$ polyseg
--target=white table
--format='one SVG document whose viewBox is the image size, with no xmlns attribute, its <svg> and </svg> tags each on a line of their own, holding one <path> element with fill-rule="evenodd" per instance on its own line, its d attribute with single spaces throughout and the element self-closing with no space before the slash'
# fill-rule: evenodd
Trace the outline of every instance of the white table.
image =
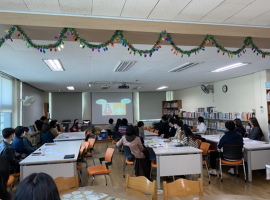
<svg viewBox="0 0 270 200">
<path fill-rule="evenodd" d="M 157 186 L 160 190 L 160 177 L 163 176 L 185 175 L 192 174 L 199 174 L 203 180 L 202 155 L 202 150 L 192 147 L 174 147 L 178 143 L 170 142 L 169 144 L 169 148 L 166 148 L 166 144 L 164 141 L 167 139 L 162 139 L 155 137 L 149 137 L 145 140 L 145 144 L 153 148 L 156 155 L 157 171 Z M 153 147 L 157 146 L 157 148 Z"/>
<path fill-rule="evenodd" d="M 261 141 L 251 140 L 248 138 L 243 138 L 244 140 L 244 158 L 247 163 L 248 169 L 248 179 L 251 183 L 252 181 L 252 170 L 265 169 L 265 165 L 270 162 L 270 144 L 266 144 L 266 142 L 265 141 Z M 206 139 L 206 140 L 215 144 L 219 143 L 220 135 L 205 135 L 202 137 Z"/>
<path fill-rule="evenodd" d="M 69 141 L 65 142 L 53 143 L 55 145 L 47 145 L 45 144 L 34 152 L 41 152 L 41 148 L 46 147 L 45 156 L 34 156 L 31 154 L 26 158 L 20 162 L 20 176 L 21 180 L 22 180 L 32 173 L 36 173 L 43 172 L 49 174 L 54 179 L 58 177 L 70 177 L 77 173 L 77 168 L 76 163 L 78 155 L 80 149 L 81 141 Z M 64 159 L 64 155 L 73 154 L 76 156 L 70 159 Z"/>
<path fill-rule="evenodd" d="M 156 133 L 145 130 L 144 129 L 144 133 L 145 137 L 158 136 L 158 134 Z"/>
<path fill-rule="evenodd" d="M 72 141 L 79 140 L 84 141 L 85 139 L 85 132 L 70 132 L 68 133 L 63 133 L 57 136 L 54 140 L 54 142 L 68 141 Z M 64 137 L 63 136 L 67 138 L 62 138 L 60 137 Z"/>
</svg>

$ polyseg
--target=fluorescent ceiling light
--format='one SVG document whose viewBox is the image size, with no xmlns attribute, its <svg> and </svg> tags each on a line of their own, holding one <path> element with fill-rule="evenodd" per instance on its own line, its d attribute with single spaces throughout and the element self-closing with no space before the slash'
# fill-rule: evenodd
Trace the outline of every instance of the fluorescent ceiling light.
<svg viewBox="0 0 270 200">
<path fill-rule="evenodd" d="M 170 86 L 162 86 L 158 88 L 155 90 L 160 90 L 168 88 Z"/>
<path fill-rule="evenodd" d="M 43 59 L 43 60 L 47 66 L 52 70 L 50 71 L 65 71 L 65 70 L 62 65 L 59 59 Z"/>
<path fill-rule="evenodd" d="M 248 63 L 238 63 L 231 65 L 217 69 L 213 71 L 210 72 L 221 72 L 235 68 L 239 67 L 250 64 Z"/>
<path fill-rule="evenodd" d="M 67 86 L 67 89 L 70 90 L 75 90 L 74 87 L 75 86 Z"/>
</svg>

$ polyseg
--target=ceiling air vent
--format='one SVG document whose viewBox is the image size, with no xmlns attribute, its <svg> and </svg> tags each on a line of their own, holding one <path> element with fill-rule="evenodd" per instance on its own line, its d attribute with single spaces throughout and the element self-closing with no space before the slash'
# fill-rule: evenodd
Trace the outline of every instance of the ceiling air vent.
<svg viewBox="0 0 270 200">
<path fill-rule="evenodd" d="M 168 71 L 169 72 L 179 72 L 186 69 L 194 66 L 200 63 L 188 63 L 190 62 L 186 63 L 177 67 L 173 69 Z"/>
<path fill-rule="evenodd" d="M 121 61 L 117 66 L 114 71 L 117 72 L 124 72 L 129 70 L 136 62 L 137 61 Z"/>
</svg>

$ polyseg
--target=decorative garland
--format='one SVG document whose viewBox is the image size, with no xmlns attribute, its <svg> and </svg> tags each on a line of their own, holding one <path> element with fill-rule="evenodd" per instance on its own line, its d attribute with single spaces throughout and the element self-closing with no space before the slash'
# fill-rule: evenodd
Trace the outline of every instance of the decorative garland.
<svg viewBox="0 0 270 200">
<path fill-rule="evenodd" d="M 31 39 L 27 35 L 21 27 L 15 25 L 10 28 L 11 29 L 4 31 L 8 33 L 0 39 L 0 48 L 4 43 L 7 39 L 13 41 L 11 37 L 16 29 L 20 33 L 16 36 L 20 37 L 25 41 L 28 48 L 32 47 L 36 49 L 41 52 L 46 53 L 46 50 L 55 51 L 61 51 L 61 48 L 64 48 L 64 44 L 63 39 L 65 39 L 69 36 L 73 37 L 73 40 L 79 42 L 82 48 L 88 47 L 93 51 L 97 49 L 99 53 L 103 48 L 103 51 L 108 51 L 108 47 L 110 44 L 113 48 L 115 42 L 120 41 L 124 47 L 128 46 L 128 51 L 129 51 L 135 55 L 137 53 L 141 56 L 147 57 L 148 54 L 150 58 L 153 53 L 161 48 L 161 44 L 164 40 L 169 41 L 173 48 L 170 50 L 176 55 L 181 54 L 181 58 L 184 55 L 188 55 L 189 58 L 191 54 L 196 54 L 201 50 L 205 51 L 204 45 L 212 41 L 212 45 L 216 45 L 218 54 L 221 50 L 223 55 L 227 54 L 227 56 L 232 58 L 234 54 L 235 55 L 242 56 L 241 53 L 245 54 L 247 46 L 252 45 L 252 51 L 258 55 L 261 54 L 263 58 L 270 55 L 270 52 L 264 51 L 262 50 L 255 44 L 250 36 L 245 38 L 242 47 L 235 51 L 229 50 L 220 45 L 218 41 L 211 35 L 207 34 L 199 46 L 190 50 L 182 50 L 181 48 L 177 47 L 169 33 L 168 34 L 165 30 L 160 33 L 157 40 L 153 46 L 150 50 L 143 50 L 135 48 L 132 43 L 127 40 L 124 36 L 122 30 L 116 30 L 112 36 L 108 41 L 101 43 L 97 45 L 90 43 L 80 36 L 76 29 L 72 28 L 63 28 L 61 32 L 54 38 L 58 40 L 54 44 L 50 44 L 46 45 L 38 44 L 33 43 Z"/>
</svg>

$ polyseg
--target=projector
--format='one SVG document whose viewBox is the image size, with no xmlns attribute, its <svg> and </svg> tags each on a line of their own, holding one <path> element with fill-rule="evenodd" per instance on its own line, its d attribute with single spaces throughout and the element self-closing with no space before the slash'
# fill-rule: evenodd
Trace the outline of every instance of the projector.
<svg viewBox="0 0 270 200">
<path fill-rule="evenodd" d="M 128 88 L 130 87 L 125 84 L 122 85 L 117 88 L 120 89 L 130 89 Z"/>
</svg>

